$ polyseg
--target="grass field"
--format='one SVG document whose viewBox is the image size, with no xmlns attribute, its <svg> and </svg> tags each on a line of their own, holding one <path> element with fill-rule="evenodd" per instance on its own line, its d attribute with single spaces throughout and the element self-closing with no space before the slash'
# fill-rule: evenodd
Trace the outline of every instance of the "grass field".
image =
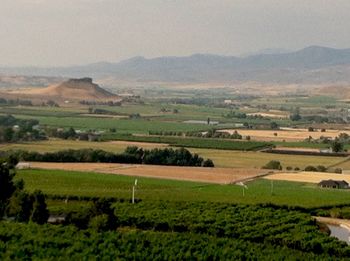
<svg viewBox="0 0 350 261">
<path fill-rule="evenodd" d="M 137 133 L 148 134 L 149 131 L 157 131 L 161 130 L 166 131 L 197 131 L 206 130 L 211 128 L 211 126 L 202 124 L 191 124 L 179 122 L 171 122 L 155 120 L 135 119 L 120 119 L 85 117 L 58 117 L 40 116 L 36 117 L 24 115 L 19 115 L 15 117 L 21 118 L 32 119 L 37 119 L 41 125 L 48 125 L 46 126 L 65 128 L 72 127 L 78 129 L 85 129 L 106 130 L 114 128 L 120 133 Z"/>
<path fill-rule="evenodd" d="M 170 144 L 173 146 L 183 147 L 204 148 L 212 149 L 233 150 L 241 150 L 246 151 L 257 150 L 265 148 L 272 146 L 272 143 L 254 141 L 229 140 L 210 138 L 179 137 L 175 136 L 144 136 L 124 135 L 114 134 L 108 135 L 103 136 L 103 140 L 122 140 L 127 141 L 150 142 L 163 143 Z"/>
<path fill-rule="evenodd" d="M 272 203 L 282 205 L 286 205 L 308 207 L 314 207 L 343 204 L 348 204 L 350 201 L 350 191 L 342 190 L 325 190 L 317 188 L 316 186 L 304 183 L 298 183 L 283 181 L 273 181 L 273 193 L 271 193 L 271 181 L 262 179 L 257 180 L 247 183 L 249 189 L 245 189 L 245 194 L 243 197 L 243 187 L 235 185 L 218 185 L 212 184 L 208 185 L 201 183 L 144 178 L 138 178 L 138 184 L 136 192 L 136 197 L 143 200 L 197 201 L 222 202 L 255 204 L 256 203 Z M 127 199 L 131 197 L 131 191 L 134 181 L 134 177 L 103 174 L 60 171 L 34 170 L 24 170 L 18 171 L 17 178 L 23 178 L 27 190 L 32 191 L 36 189 L 41 189 L 47 194 L 51 194 L 87 196 L 103 196 L 123 198 Z"/>
</svg>

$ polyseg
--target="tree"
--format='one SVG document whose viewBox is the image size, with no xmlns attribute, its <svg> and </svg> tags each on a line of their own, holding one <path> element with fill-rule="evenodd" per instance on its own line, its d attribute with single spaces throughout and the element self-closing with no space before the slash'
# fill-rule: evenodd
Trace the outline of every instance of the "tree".
<svg viewBox="0 0 350 261">
<path fill-rule="evenodd" d="M 301 118 L 300 114 L 298 113 L 294 113 L 290 115 L 290 120 L 295 121 L 299 121 Z"/>
<path fill-rule="evenodd" d="M 26 192 L 22 190 L 16 190 L 16 191 L 12 196 L 8 205 L 7 211 L 7 215 L 15 218 L 16 221 L 23 222 L 28 222 L 30 218 L 31 213 L 33 204 L 32 197 Z"/>
<path fill-rule="evenodd" d="M 208 159 L 206 160 L 202 163 L 203 168 L 204 167 L 214 167 L 214 164 L 212 160 L 210 159 Z"/>
<path fill-rule="evenodd" d="M 279 127 L 277 123 L 275 122 L 271 122 L 270 124 L 270 128 L 273 129 L 278 129 Z"/>
<path fill-rule="evenodd" d="M 331 145 L 332 151 L 337 153 L 338 152 L 342 152 L 344 149 L 344 144 L 341 142 L 340 141 L 337 137 L 332 143 Z"/>
<path fill-rule="evenodd" d="M 44 194 L 39 190 L 35 190 L 32 196 L 33 200 L 33 208 L 31 214 L 30 220 L 34 222 L 39 224 L 43 224 L 47 222 L 49 216 L 49 212 L 48 212 Z"/>
<path fill-rule="evenodd" d="M 12 158 L 10 159 L 4 160 L 0 160 L 0 218 L 2 218 L 5 212 L 5 210 L 9 200 L 16 189 L 16 185 L 13 180 L 14 176 L 15 176 L 15 172 L 13 171 L 15 163 Z"/>
<path fill-rule="evenodd" d="M 280 162 L 280 161 L 275 160 L 271 160 L 271 161 L 266 164 L 266 165 L 261 168 L 266 169 L 282 170 L 282 166 Z"/>
</svg>

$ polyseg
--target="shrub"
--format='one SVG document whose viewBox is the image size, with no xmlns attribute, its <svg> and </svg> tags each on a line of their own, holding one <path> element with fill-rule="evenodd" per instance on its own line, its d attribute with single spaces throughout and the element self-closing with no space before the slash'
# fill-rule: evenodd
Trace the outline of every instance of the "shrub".
<svg viewBox="0 0 350 261">
<path fill-rule="evenodd" d="M 271 160 L 271 161 L 266 164 L 266 165 L 261 168 L 265 169 L 269 169 L 282 170 L 282 166 L 280 162 L 276 160 Z"/>
<path fill-rule="evenodd" d="M 103 215 L 99 215 L 92 218 L 90 219 L 88 227 L 99 232 L 104 231 L 110 230 L 109 229 L 109 216 L 106 214 L 101 214 Z"/>
<path fill-rule="evenodd" d="M 210 159 L 208 159 L 204 161 L 202 165 L 204 167 L 214 167 L 214 164 L 212 160 Z"/>
<path fill-rule="evenodd" d="M 307 171 L 316 172 L 318 171 L 316 167 L 310 165 L 304 168 L 306 169 L 303 170 Z"/>
<path fill-rule="evenodd" d="M 334 173 L 341 174 L 342 174 L 342 169 L 340 168 L 336 168 L 334 171 Z"/>
<path fill-rule="evenodd" d="M 326 166 L 320 165 L 316 167 L 317 171 L 322 172 L 326 172 L 327 170 L 327 168 L 325 167 Z"/>
<path fill-rule="evenodd" d="M 286 170 L 290 171 L 294 169 L 290 166 L 288 166 L 287 165 Z"/>
</svg>

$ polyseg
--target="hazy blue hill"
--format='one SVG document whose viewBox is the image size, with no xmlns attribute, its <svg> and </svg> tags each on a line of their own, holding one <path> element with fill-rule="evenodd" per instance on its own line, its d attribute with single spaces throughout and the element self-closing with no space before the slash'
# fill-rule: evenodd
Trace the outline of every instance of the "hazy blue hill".
<svg viewBox="0 0 350 261">
<path fill-rule="evenodd" d="M 240 82 L 253 81 L 265 83 L 328 83 L 343 82 L 350 83 L 349 69 L 350 67 L 350 49 L 335 49 L 317 46 L 311 46 L 298 51 L 286 53 L 265 53 L 243 57 L 223 56 L 208 54 L 196 54 L 185 57 L 163 57 L 148 59 L 140 56 L 136 57 L 116 63 L 112 63 L 104 62 L 80 66 L 49 68 L 37 68 L 33 67 L 21 68 L 0 68 L 0 73 L 7 74 L 76 77 L 86 77 L 86 76 L 103 79 L 107 77 L 122 81 L 155 82 L 187 82 L 191 83 L 204 82 Z"/>
</svg>

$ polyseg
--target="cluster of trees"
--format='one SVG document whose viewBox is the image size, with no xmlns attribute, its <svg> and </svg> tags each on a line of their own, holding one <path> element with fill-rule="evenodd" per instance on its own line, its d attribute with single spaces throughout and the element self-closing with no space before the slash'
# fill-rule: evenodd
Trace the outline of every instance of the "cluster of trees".
<svg viewBox="0 0 350 261">
<path fill-rule="evenodd" d="M 88 109 L 88 113 L 91 114 L 98 114 L 113 115 L 118 115 L 118 113 L 103 109 L 99 108 L 97 108 L 89 107 Z"/>
<path fill-rule="evenodd" d="M 281 161 L 274 160 L 269 161 L 266 165 L 265 165 L 261 168 L 264 169 L 269 169 L 278 170 L 282 170 L 283 167 L 282 166 L 280 162 Z"/>
<path fill-rule="evenodd" d="M 38 190 L 31 194 L 24 190 L 24 184 L 23 180 L 14 180 L 15 174 L 14 168 L 17 163 L 17 159 L 10 157 L 7 159 L 0 159 L 0 218 L 1 220 L 4 216 L 11 217 L 16 221 L 23 222 L 31 221 L 40 224 L 46 223 L 49 215 L 46 204 L 44 194 Z"/>
<path fill-rule="evenodd" d="M 45 102 L 42 102 L 41 106 L 44 107 L 60 107 L 59 104 L 52 100 L 49 100 Z"/>
<path fill-rule="evenodd" d="M 190 166 L 214 167 L 213 161 L 209 159 L 205 160 L 197 154 L 193 154 L 185 148 L 175 149 L 170 148 L 160 149 L 144 150 L 144 149 L 136 147 L 128 147 L 122 154 L 116 154 L 100 150 L 87 149 L 75 150 L 65 150 L 56 152 L 44 153 L 43 154 L 36 152 L 20 151 L 12 152 L 11 156 L 18 158 L 24 161 L 58 162 L 93 162 L 116 163 L 148 164 L 161 165 Z"/>
<path fill-rule="evenodd" d="M 171 113 L 175 114 L 179 113 L 179 110 L 175 108 L 173 109 L 168 109 L 164 107 L 163 106 L 160 110 L 160 112 L 164 113 L 173 112 Z"/>
<path fill-rule="evenodd" d="M 101 231 L 114 230 L 119 226 L 117 218 L 114 214 L 112 206 L 113 200 L 105 198 L 101 198 L 96 200 L 90 205 L 84 208 L 79 211 L 70 211 L 66 216 L 64 223 L 65 225 L 69 225 L 73 224 L 80 229 L 85 229 L 90 228 L 96 231 Z"/>
<path fill-rule="evenodd" d="M 67 129 L 47 128 L 45 130 L 45 134 L 46 132 L 47 136 L 52 137 L 68 140 L 73 140 L 92 141 L 99 141 L 101 137 L 100 136 L 100 135 L 95 133 L 95 131 L 91 130 L 86 131 L 82 132 L 78 132 L 72 127 L 71 127 Z"/>
<path fill-rule="evenodd" d="M 343 173 L 341 168 L 329 169 L 326 167 L 322 165 L 315 166 L 309 165 L 305 167 L 304 171 L 317 172 L 333 172 L 339 174 Z"/>
<path fill-rule="evenodd" d="M 242 139 L 242 135 L 241 135 L 236 131 L 235 130 L 232 134 L 225 132 L 221 132 L 214 130 L 216 129 L 212 129 L 206 132 L 186 132 L 166 131 L 151 131 L 150 130 L 149 135 L 166 136 L 183 136 L 188 137 L 207 138 L 213 138 L 232 139 Z"/>
<path fill-rule="evenodd" d="M 54 137 L 62 139 L 77 139 L 78 137 L 78 136 L 74 128 L 71 127 L 67 129 L 48 128 L 46 130 L 47 135 L 51 137 Z"/>
<path fill-rule="evenodd" d="M 334 139 L 333 140 L 327 137 L 322 136 L 318 139 L 314 139 L 310 136 L 304 141 L 311 143 L 316 143 L 329 144 L 329 149 L 330 147 L 331 151 L 337 153 L 346 152 L 345 145 L 346 144 L 350 144 L 350 137 L 349 135 L 345 133 L 341 133 L 339 136 Z"/>
<path fill-rule="evenodd" d="M 10 99 L 0 98 L 0 104 L 14 106 L 20 105 L 23 106 L 33 106 L 32 101 L 30 100 L 25 100 L 15 99 L 17 100 Z"/>
<path fill-rule="evenodd" d="M 85 105 L 93 106 L 97 105 L 110 106 L 120 106 L 123 104 L 119 101 L 95 101 L 83 100 L 79 102 L 80 104 Z"/>
<path fill-rule="evenodd" d="M 32 128 L 40 123 L 36 120 L 25 120 L 17 119 L 9 114 L 5 116 L 0 116 L 0 143 L 3 142 L 29 141 L 34 140 L 42 140 L 46 138 L 39 130 Z"/>
</svg>

